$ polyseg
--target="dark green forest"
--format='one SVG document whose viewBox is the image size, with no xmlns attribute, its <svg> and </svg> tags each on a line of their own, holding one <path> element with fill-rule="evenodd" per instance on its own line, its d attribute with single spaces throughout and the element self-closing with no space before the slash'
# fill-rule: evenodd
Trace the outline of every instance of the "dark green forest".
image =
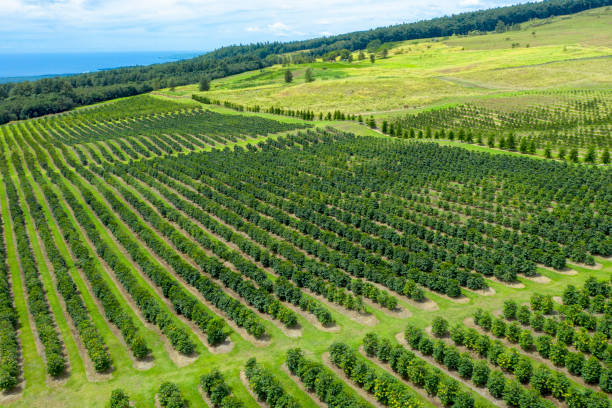
<svg viewBox="0 0 612 408">
<path fill-rule="evenodd" d="M 227 46 L 192 59 L 155 65 L 114 69 L 65 77 L 45 78 L 38 81 L 0 84 L 0 124 L 14 120 L 31 118 L 64 111 L 77 107 L 94 103 L 148 92 L 156 89 L 195 83 L 204 78 L 215 79 L 276 64 L 282 60 L 281 54 L 301 51 L 300 56 L 305 62 L 333 51 L 364 49 L 373 41 L 382 43 L 454 35 L 462 35 L 476 31 L 483 32 L 495 30 L 500 21 L 507 27 L 533 19 L 569 14 L 612 4 L 612 0 L 550 0 L 541 2 L 528 3 L 442 17 L 433 19 L 302 41 L 263 43 Z"/>
</svg>

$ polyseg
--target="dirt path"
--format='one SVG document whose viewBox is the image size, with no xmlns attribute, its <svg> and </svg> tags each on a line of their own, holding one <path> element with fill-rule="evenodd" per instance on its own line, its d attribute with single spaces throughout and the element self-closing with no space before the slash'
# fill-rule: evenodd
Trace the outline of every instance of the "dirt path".
<svg viewBox="0 0 612 408">
<path fill-rule="evenodd" d="M 430 356 L 426 356 L 419 351 L 410 349 L 410 348 L 405 339 L 403 333 L 398 333 L 396 336 L 396 340 L 401 344 L 430 365 L 439 369 L 448 376 L 454 379 L 462 384 L 470 390 L 478 394 L 490 402 L 495 406 L 507 407 L 507 404 L 503 400 L 494 398 L 485 387 L 478 387 L 473 383 L 459 376 L 457 372 L 448 370 L 444 365 L 440 364 Z"/>
<path fill-rule="evenodd" d="M 322 356 L 323 363 L 340 378 L 352 389 L 360 396 L 375 407 L 380 408 L 387 408 L 375 399 L 374 396 L 355 384 L 351 379 L 347 377 L 345 373 L 332 362 L 329 355 L 329 352 L 325 352 Z"/>
</svg>

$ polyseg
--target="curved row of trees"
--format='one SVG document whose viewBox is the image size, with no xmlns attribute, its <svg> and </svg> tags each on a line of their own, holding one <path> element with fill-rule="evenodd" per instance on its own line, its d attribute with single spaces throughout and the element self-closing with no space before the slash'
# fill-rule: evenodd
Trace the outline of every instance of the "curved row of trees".
<svg viewBox="0 0 612 408">
<path fill-rule="evenodd" d="M 341 408 L 365 408 L 370 406 L 364 401 L 348 392 L 346 385 L 330 370 L 320 363 L 306 359 L 302 350 L 298 348 L 288 350 L 285 364 L 290 372 L 301 380 L 308 391 L 313 393 L 330 408 L 334 407 Z"/>
<path fill-rule="evenodd" d="M 445 365 L 448 369 L 457 371 L 459 375 L 474 382 L 478 386 L 486 386 L 490 393 L 497 398 L 502 398 L 509 406 L 524 408 L 534 406 L 554 406 L 551 402 L 542 398 L 551 395 L 560 403 L 565 402 L 571 407 L 578 407 L 585 403 L 595 406 L 609 406 L 608 396 L 601 394 L 594 394 L 589 398 L 584 398 L 585 390 L 572 385 L 565 375 L 542 365 L 535 368 L 530 358 L 521 355 L 515 350 L 504 346 L 496 341 L 491 341 L 486 334 L 480 334 L 472 329 L 466 329 L 459 323 L 450 330 L 450 338 L 456 346 L 466 348 L 468 352 L 460 353 L 456 347 L 447 344 L 442 340 L 435 341 L 422 330 L 413 326 L 408 326 L 404 334 L 406 340 L 412 349 L 431 356 L 439 363 Z M 516 380 L 505 379 L 502 371 L 490 369 L 497 366 L 506 373 L 513 375 Z M 520 384 L 529 384 L 534 391 L 528 390 Z"/>
<path fill-rule="evenodd" d="M 261 312 L 268 313 L 288 327 L 296 326 L 297 320 L 295 314 L 263 290 L 257 288 L 239 274 L 232 271 L 216 258 L 207 256 L 204 251 L 141 202 L 133 201 L 132 205 L 136 204 L 143 212 L 140 216 L 146 216 L 147 220 L 153 224 L 160 233 L 172 242 L 180 252 L 191 257 L 200 267 L 202 271 L 219 280 L 227 287 L 234 291 Z M 150 228 L 127 206 L 119 200 L 118 196 L 97 178 L 87 169 L 79 168 L 80 173 L 102 193 L 114 211 L 136 235 L 146 243 L 154 252 L 168 263 L 178 275 L 182 277 L 191 285 L 203 278 L 199 270 L 184 259 L 154 231 Z M 125 234 L 123 240 L 134 239 Z M 260 333 L 257 337 L 261 337 L 264 333 Z M 210 284 L 217 285 L 211 280 Z M 148 208 L 147 212 L 142 208 Z"/>
<path fill-rule="evenodd" d="M 214 370 L 211 372 L 200 377 L 200 386 L 214 405 L 215 408 L 239 408 L 244 406 L 243 402 L 232 394 L 231 388 L 226 383 L 223 375 L 218 370 Z"/>
<path fill-rule="evenodd" d="M 301 406 L 298 401 L 285 390 L 280 382 L 276 378 L 272 372 L 257 362 L 255 358 L 252 358 L 247 361 L 244 373 L 252 390 L 259 399 L 259 400 L 264 401 L 269 408 L 298 408 Z"/>
<path fill-rule="evenodd" d="M 6 391 L 11 389 L 16 386 L 20 373 L 19 362 L 20 352 L 19 341 L 17 336 L 18 324 L 18 316 L 14 305 L 10 282 L 10 278 L 7 262 L 7 256 L 3 222 L 0 219 L 0 391 Z"/>
<path fill-rule="evenodd" d="M 29 312 L 34 322 L 38 338 L 43 347 L 47 373 L 54 377 L 60 376 L 65 371 L 67 363 L 62 340 L 58 332 L 40 274 L 39 268 L 32 250 L 26 227 L 24 214 L 22 210 L 18 193 L 11 178 L 5 154 L 0 155 L 0 171 L 4 181 L 10 214 L 13 224 L 13 229 L 21 271 L 27 296 L 27 303 Z"/>
<path fill-rule="evenodd" d="M 566 368 L 572 375 L 583 378 L 587 384 L 599 384 L 601 389 L 609 392 L 609 384 L 610 368 L 600 362 L 597 357 L 593 355 L 587 359 L 580 351 L 574 352 L 569 351 L 566 344 L 561 340 L 555 341 L 551 336 L 546 334 L 534 337 L 530 330 L 524 330 L 516 323 L 512 325 L 506 325 L 502 319 L 491 318 L 490 314 L 479 309 L 475 312 L 474 322 L 485 331 L 492 333 L 495 337 L 507 339 L 511 343 L 518 344 L 525 352 L 537 351 L 542 358 L 547 359 L 557 366 Z M 488 338 L 487 334 L 479 335 Z M 519 356 L 515 350 L 514 355 Z M 563 330 L 558 333 L 565 333 Z"/>
<path fill-rule="evenodd" d="M 452 406 L 458 408 L 474 408 L 474 398 L 472 393 L 461 390 L 458 382 L 436 368 L 432 368 L 423 360 L 400 345 L 394 345 L 386 338 L 380 339 L 376 333 L 367 333 L 363 341 L 364 350 L 369 357 L 375 357 L 380 361 L 389 365 L 392 370 L 403 378 L 418 387 L 423 387 L 430 397 L 438 397 L 444 406 Z M 425 356 L 432 354 L 424 352 Z M 470 376 L 461 375 L 465 378 Z"/>
<path fill-rule="evenodd" d="M 64 178 L 70 171 L 63 163 L 54 147 L 47 145 L 47 151 L 56 167 L 60 169 L 61 173 L 49 172 L 50 180 L 61 192 L 63 198 L 71 209 L 74 216 L 94 246 L 97 254 L 111 269 L 125 290 L 132 298 L 146 320 L 158 326 L 161 331 L 167 336 L 173 346 L 182 353 L 189 354 L 193 351 L 195 346 L 186 330 L 181 326 L 176 318 L 167 312 L 160 302 L 141 284 L 132 269 L 126 262 L 123 256 L 114 248 L 108 245 L 103 239 L 99 239 L 99 233 L 88 209 L 83 206 Z M 205 327 L 212 319 L 199 304 L 192 311 L 192 316 L 201 327 Z M 181 292 L 173 292 L 179 297 Z"/>
<path fill-rule="evenodd" d="M 391 375 L 379 369 L 374 368 L 345 343 L 334 343 L 329 348 L 329 354 L 331 363 L 341 369 L 348 378 L 374 397 L 381 405 L 392 407 L 406 407 L 417 408 L 423 406 L 414 394 L 414 391 Z M 451 383 L 448 388 L 449 396 L 454 396 L 457 389 L 457 383 Z"/>
<path fill-rule="evenodd" d="M 103 338 L 91 318 L 90 313 L 84 303 L 82 296 L 69 272 L 68 260 L 60 253 L 49 226 L 52 220 L 48 220 L 38 200 L 34 195 L 31 184 L 26 179 L 21 158 L 14 151 L 12 159 L 18 177 L 19 185 L 23 193 L 37 232 L 41 239 L 48 259 L 51 264 L 55 278 L 56 289 L 64 300 L 66 310 L 71 318 L 80 338 L 84 345 L 96 371 L 101 372 L 108 370 L 112 364 L 112 359 Z M 26 154 L 23 159 L 29 160 Z M 13 183 L 9 179 L 6 183 Z"/>
<path fill-rule="evenodd" d="M 159 230 L 166 229 L 172 234 L 168 224 L 160 220 L 160 216 L 134 194 L 126 189 L 127 184 L 135 189 L 168 221 L 176 224 L 189 234 L 189 236 L 205 248 L 210 250 L 221 259 L 231 262 L 238 271 L 255 282 L 262 289 L 270 293 L 272 292 L 282 301 L 288 301 L 293 304 L 303 306 L 305 310 L 312 311 L 324 325 L 329 325 L 333 323 L 331 315 L 323 306 L 311 299 L 305 297 L 300 289 L 284 279 L 273 281 L 268 278 L 265 271 L 249 260 L 238 251 L 232 249 L 224 243 L 211 236 L 197 225 L 192 220 L 157 197 L 148 189 L 136 182 L 136 180 L 117 167 L 113 167 L 113 172 L 124 180 L 125 186 L 120 185 L 106 174 L 105 180 L 119 190 L 123 197 L 134 206 L 140 214 Z M 286 312 L 276 306 L 267 305 L 266 311 L 278 309 L 277 317 Z M 284 323 L 289 321 L 290 315 L 280 318 Z M 155 181 L 148 177 L 149 185 L 156 186 Z M 187 252 L 193 253 L 187 248 Z"/>
<path fill-rule="evenodd" d="M 13 135 L 17 143 L 22 142 L 29 145 L 35 151 L 35 158 L 24 151 L 25 162 L 34 180 L 38 185 L 45 200 L 49 205 L 50 210 L 53 215 L 53 220 L 61 230 L 63 236 L 69 247 L 77 265 L 82 270 L 92 289 L 93 294 L 97 297 L 103 307 L 106 318 L 118 327 L 124 339 L 129 346 L 133 355 L 139 359 L 149 356 L 149 349 L 145 341 L 125 307 L 123 307 L 103 277 L 105 275 L 91 248 L 84 243 L 79 233 L 62 205 L 58 196 L 52 188 L 50 184 L 42 175 L 38 166 L 45 169 L 49 166 L 47 157 L 39 145 L 28 136 L 23 133 Z M 18 140 L 18 136 L 22 136 L 22 140 Z"/>
</svg>

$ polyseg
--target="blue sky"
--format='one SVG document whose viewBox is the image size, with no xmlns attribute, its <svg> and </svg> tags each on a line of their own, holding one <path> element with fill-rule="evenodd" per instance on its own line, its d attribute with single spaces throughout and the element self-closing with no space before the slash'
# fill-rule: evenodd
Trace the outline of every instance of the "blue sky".
<svg viewBox="0 0 612 408">
<path fill-rule="evenodd" d="M 313 0 L 305 1 L 283 0 L 251 1 L 185 0 L 0 0 L 0 53 L 41 52 L 192 50 L 211 50 L 223 45 L 267 41 L 302 39 L 366 29 L 467 11 L 517 3 L 511 0 L 456 0 Z"/>
</svg>

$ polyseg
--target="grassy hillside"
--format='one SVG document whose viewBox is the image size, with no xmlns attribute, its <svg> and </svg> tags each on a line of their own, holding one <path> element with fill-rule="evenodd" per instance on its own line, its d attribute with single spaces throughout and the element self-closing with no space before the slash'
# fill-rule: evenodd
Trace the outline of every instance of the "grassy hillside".
<svg viewBox="0 0 612 408">
<path fill-rule="evenodd" d="M 577 87 L 610 87 L 610 76 L 612 45 L 610 30 L 612 23 L 612 8 L 604 8 L 587 11 L 570 17 L 561 17 L 521 24 L 521 31 L 417 41 L 393 44 L 387 59 L 377 59 L 373 65 L 369 60 L 357 61 L 358 53 L 354 53 L 355 62 L 320 62 L 304 65 L 292 65 L 287 68 L 295 71 L 293 84 L 284 84 L 283 73 L 286 67 L 276 66 L 213 81 L 209 97 L 243 104 L 267 106 L 274 105 L 295 109 L 307 107 L 316 111 L 330 111 L 338 109 L 351 113 L 374 114 L 378 116 L 397 115 L 397 111 L 423 109 L 433 105 L 466 101 L 510 91 Z M 197 92 L 197 86 L 177 87 L 173 95 L 189 95 Z M 304 84 L 303 73 L 307 67 L 312 67 L 316 81 Z"/>
</svg>

